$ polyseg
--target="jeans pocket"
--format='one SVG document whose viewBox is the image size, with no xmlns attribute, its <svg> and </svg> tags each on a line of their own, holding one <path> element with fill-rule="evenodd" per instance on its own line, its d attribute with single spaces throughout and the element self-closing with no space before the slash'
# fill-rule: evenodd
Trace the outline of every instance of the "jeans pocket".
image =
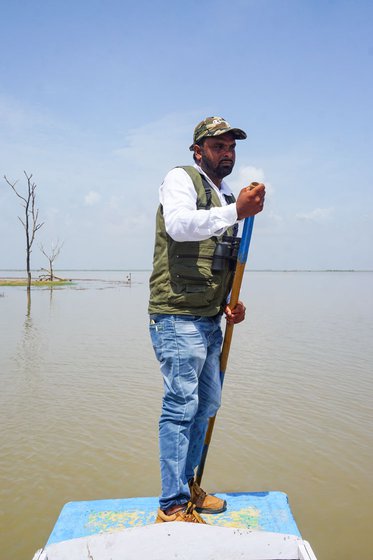
<svg viewBox="0 0 373 560">
<path fill-rule="evenodd" d="M 149 327 L 150 336 L 155 354 L 158 361 L 161 361 L 162 353 L 162 338 L 161 334 L 163 330 L 163 323 L 157 323 L 151 319 Z"/>
</svg>

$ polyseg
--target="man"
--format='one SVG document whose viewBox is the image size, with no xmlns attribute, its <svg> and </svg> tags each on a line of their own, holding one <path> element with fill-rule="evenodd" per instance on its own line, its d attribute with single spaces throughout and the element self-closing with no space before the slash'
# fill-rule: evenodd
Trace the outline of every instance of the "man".
<svg viewBox="0 0 373 560">
<path fill-rule="evenodd" d="M 162 493 L 156 522 L 181 521 L 205 523 L 198 513 L 222 513 L 226 508 L 226 502 L 204 492 L 193 479 L 200 460 L 209 417 L 214 416 L 220 406 L 221 388 L 219 360 L 222 342 L 221 317 L 224 312 L 229 323 L 240 323 L 245 317 L 245 308 L 241 301 L 231 310 L 226 303 L 233 278 L 237 228 L 237 221 L 256 214 L 263 209 L 265 188 L 262 184 L 241 189 L 237 202 L 223 179 L 232 172 L 235 161 L 236 140 L 246 139 L 246 134 L 243 130 L 231 127 L 225 119 L 218 117 L 208 117 L 196 126 L 191 147 L 195 165 L 172 169 L 166 176 L 160 188 L 160 204 L 157 215 L 153 271 L 150 280 L 150 330 L 153 346 L 164 378 L 164 394 L 159 429 Z"/>
</svg>

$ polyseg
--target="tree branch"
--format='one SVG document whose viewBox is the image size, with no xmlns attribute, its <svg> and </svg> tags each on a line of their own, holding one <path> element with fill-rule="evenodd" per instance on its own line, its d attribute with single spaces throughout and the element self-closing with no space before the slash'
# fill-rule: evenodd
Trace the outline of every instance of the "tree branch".
<svg viewBox="0 0 373 560">
<path fill-rule="evenodd" d="M 27 202 L 26 198 L 19 194 L 19 193 L 15 187 L 18 181 L 15 181 L 13 184 L 4 174 L 4 178 L 7 183 L 13 190 L 18 197 L 24 201 L 27 206 Z"/>
</svg>

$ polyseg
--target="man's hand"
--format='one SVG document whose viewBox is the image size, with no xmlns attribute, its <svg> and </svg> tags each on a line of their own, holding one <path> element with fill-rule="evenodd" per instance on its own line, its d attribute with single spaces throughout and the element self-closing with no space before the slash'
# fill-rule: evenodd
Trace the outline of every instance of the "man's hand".
<svg viewBox="0 0 373 560">
<path fill-rule="evenodd" d="M 242 189 L 240 193 L 236 202 L 237 216 L 239 220 L 255 215 L 263 210 L 265 194 L 265 186 L 263 183 L 259 183 L 253 182 L 249 186 Z"/>
<path fill-rule="evenodd" d="M 238 301 L 237 304 L 233 310 L 232 311 L 228 305 L 226 306 L 224 311 L 226 315 L 226 319 L 228 324 L 236 324 L 242 322 L 245 318 L 245 313 L 246 309 L 244 305 L 241 301 Z"/>
</svg>

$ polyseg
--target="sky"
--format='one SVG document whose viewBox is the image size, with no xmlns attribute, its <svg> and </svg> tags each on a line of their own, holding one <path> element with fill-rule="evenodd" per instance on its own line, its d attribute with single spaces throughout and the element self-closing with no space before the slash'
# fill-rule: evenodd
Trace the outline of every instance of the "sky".
<svg viewBox="0 0 373 560">
<path fill-rule="evenodd" d="M 49 264 L 39 248 L 64 243 L 54 267 L 61 269 L 151 269 L 155 218 L 159 188 L 165 174 L 175 166 L 193 163 L 189 150 L 195 125 L 206 116 L 222 116 L 247 132 L 247 140 L 237 142 L 236 168 L 226 180 L 236 194 L 253 180 L 263 180 L 267 189 L 265 209 L 255 220 L 248 264 L 252 269 L 373 269 L 373 115 L 373 3 L 368 0 L 194 0 L 136 0 L 0 0 L 1 27 L 0 51 L 0 269 L 25 269 L 25 233 L 18 218 L 23 212 L 20 201 L 4 180 L 4 174 L 24 194 L 26 186 L 24 171 L 33 176 L 42 228 L 37 232 L 32 254 L 32 268 L 37 269 Z"/>
</svg>

